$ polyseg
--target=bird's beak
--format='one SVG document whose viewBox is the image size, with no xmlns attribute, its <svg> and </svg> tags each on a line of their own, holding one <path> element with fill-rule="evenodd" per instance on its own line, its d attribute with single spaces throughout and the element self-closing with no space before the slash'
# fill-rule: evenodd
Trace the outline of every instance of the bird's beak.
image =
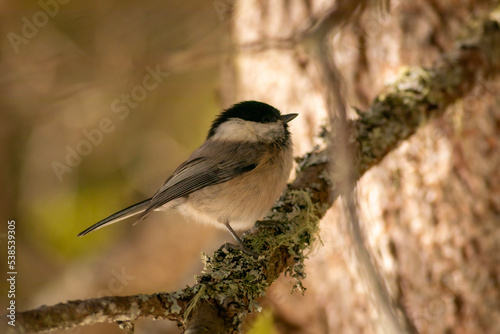
<svg viewBox="0 0 500 334">
<path fill-rule="evenodd" d="M 282 115 L 281 117 L 281 120 L 285 123 L 287 123 L 294 119 L 294 118 L 298 116 L 298 114 L 296 113 L 293 113 L 291 114 Z"/>
</svg>

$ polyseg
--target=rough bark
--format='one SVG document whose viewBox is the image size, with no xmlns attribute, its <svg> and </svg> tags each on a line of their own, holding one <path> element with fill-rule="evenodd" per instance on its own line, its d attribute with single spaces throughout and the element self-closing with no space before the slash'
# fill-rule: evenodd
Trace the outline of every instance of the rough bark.
<svg viewBox="0 0 500 334">
<path fill-rule="evenodd" d="M 359 185 L 360 214 L 368 249 L 390 292 L 423 333 L 460 332 L 498 332 L 498 294 L 498 237 L 499 160 L 493 153 L 499 142 L 498 131 L 498 75 L 483 68 L 484 55 L 476 52 L 474 31 L 491 29 L 478 18 L 489 16 L 498 22 L 497 10 L 487 13 L 496 4 L 480 1 L 444 1 L 390 2 L 390 14 L 384 14 L 372 8 L 357 12 L 337 32 L 332 41 L 333 56 L 345 81 L 345 97 L 349 104 L 371 112 L 378 102 L 372 103 L 375 93 L 389 106 L 381 120 L 373 119 L 375 125 L 389 117 L 424 124 L 420 130 L 363 176 Z M 342 332 L 385 332 L 379 325 L 378 304 L 371 301 L 374 292 L 365 286 L 367 279 L 360 271 L 347 230 L 350 226 L 343 226 L 339 208 L 336 204 L 322 224 L 322 237 L 329 242 L 308 263 L 308 298 L 284 296 L 275 286 L 270 294 L 278 327 L 287 333 Z M 279 49 L 262 47 L 258 52 L 241 52 L 236 62 L 236 85 L 239 98 L 256 97 L 307 114 L 309 124 L 325 110 L 327 104 L 317 58 L 299 47 L 283 47 Z M 271 24 L 285 26 L 294 4 L 271 9 L 262 2 L 246 5 L 240 25 L 246 32 L 234 38 L 243 45 L 252 31 L 259 31 L 251 45 L 266 44 L 272 35 L 287 29 L 266 29 Z M 372 137 L 363 142 L 369 145 L 407 130 L 386 125 L 371 133 Z M 459 68 L 477 79 L 462 81 L 463 72 L 457 76 L 441 76 L 455 63 L 465 63 Z M 416 103 L 408 109 L 420 111 L 416 114 L 400 113 L 400 106 L 404 107 L 406 96 Z M 433 93 L 420 95 L 419 88 L 429 88 L 424 82 L 432 78 Z M 417 90 L 410 89 L 395 99 L 390 96 L 401 87 L 409 88 L 414 86 Z M 497 41 L 482 50 L 490 54 L 498 52 Z M 411 66 L 419 65 L 429 67 L 435 72 L 413 71 Z M 388 81 L 394 83 L 384 95 L 379 93 Z M 263 73 L 258 85 L 253 85 L 255 72 Z M 405 82 L 401 70 L 417 80 Z M 306 133 L 299 145 L 300 150 L 308 143 Z M 309 300 L 304 313 L 296 309 Z M 457 98 L 446 86 L 463 95 Z M 318 8 L 313 0 L 311 8 Z"/>
</svg>

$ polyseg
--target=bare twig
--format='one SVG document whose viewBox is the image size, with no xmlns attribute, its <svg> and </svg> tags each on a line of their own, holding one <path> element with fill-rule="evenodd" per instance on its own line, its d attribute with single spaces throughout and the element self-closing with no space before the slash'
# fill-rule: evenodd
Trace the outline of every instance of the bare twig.
<svg viewBox="0 0 500 334">
<path fill-rule="evenodd" d="M 328 18 L 324 27 L 314 34 L 320 45 L 318 57 L 322 69 L 325 90 L 327 94 L 326 98 L 331 128 L 335 135 L 332 153 L 338 163 L 330 165 L 331 173 L 339 178 L 338 187 L 345 207 L 347 230 L 351 240 L 357 264 L 363 274 L 361 276 L 373 297 L 373 301 L 381 319 L 380 326 L 384 328 L 384 332 L 393 334 L 412 333 L 416 332 L 415 328 L 402 306 L 397 304 L 391 297 L 384 284 L 383 279 L 377 270 L 364 241 L 356 208 L 353 191 L 356 184 L 356 172 L 352 170 L 354 155 L 354 151 L 349 150 L 349 142 L 350 130 L 348 125 L 346 108 L 344 80 L 336 65 L 333 54 L 336 50 L 331 48 L 328 37 L 334 33 L 338 33 L 346 19 L 361 14 L 365 6 L 365 2 L 361 2 L 356 6 L 345 7 L 350 11 L 344 11 L 344 21 L 333 18 Z M 338 25 L 339 29 L 326 29 L 325 26 L 334 27 Z M 397 313 L 404 315 L 399 319 Z"/>
</svg>

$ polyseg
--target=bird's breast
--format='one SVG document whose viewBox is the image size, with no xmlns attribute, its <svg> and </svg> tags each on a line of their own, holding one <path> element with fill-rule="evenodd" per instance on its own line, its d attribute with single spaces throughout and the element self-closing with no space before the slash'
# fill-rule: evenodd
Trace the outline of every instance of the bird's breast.
<svg viewBox="0 0 500 334">
<path fill-rule="evenodd" d="M 229 222 L 233 228 L 239 230 L 251 228 L 256 221 L 264 217 L 281 194 L 289 177 L 293 162 L 292 149 L 284 149 L 277 154 L 271 151 L 263 156 L 256 168 L 252 170 L 223 183 L 207 187 L 190 194 L 180 211 L 189 215 L 202 222 L 216 224 L 223 228 L 223 222 Z"/>
</svg>

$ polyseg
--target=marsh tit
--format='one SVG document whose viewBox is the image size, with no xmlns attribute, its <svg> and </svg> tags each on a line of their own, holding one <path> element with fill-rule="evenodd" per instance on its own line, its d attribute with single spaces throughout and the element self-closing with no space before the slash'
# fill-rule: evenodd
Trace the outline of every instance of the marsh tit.
<svg viewBox="0 0 500 334">
<path fill-rule="evenodd" d="M 242 245 L 241 240 L 233 229 L 244 230 L 251 228 L 257 220 L 262 219 L 282 193 L 291 172 L 293 160 L 291 138 L 287 123 L 295 118 L 297 114 L 281 115 L 277 109 L 265 103 L 254 101 L 246 101 L 234 105 L 220 114 L 213 122 L 205 142 L 183 163 L 179 166 L 152 198 L 147 199 L 122 210 L 100 221 L 77 235 L 82 236 L 103 227 L 136 215 L 136 224 L 156 210 L 172 208 L 201 222 L 227 228 L 233 237 Z"/>
</svg>

